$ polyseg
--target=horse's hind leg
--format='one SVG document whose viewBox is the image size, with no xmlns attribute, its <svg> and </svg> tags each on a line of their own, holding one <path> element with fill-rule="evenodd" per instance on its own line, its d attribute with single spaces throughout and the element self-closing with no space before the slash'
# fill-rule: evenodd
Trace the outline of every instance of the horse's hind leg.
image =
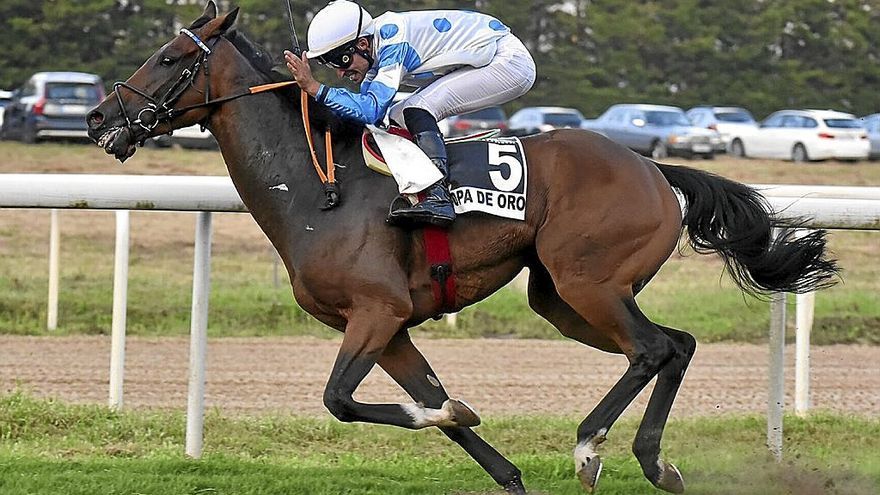
<svg viewBox="0 0 880 495">
<path fill-rule="evenodd" d="M 421 352 L 414 346 L 407 331 L 402 329 L 391 341 L 378 361 L 380 366 L 416 401 L 429 408 L 440 408 L 450 398 Z M 510 494 L 526 494 L 522 483 L 520 470 L 468 427 L 440 427 L 441 431 L 448 437 L 457 443 L 500 485 Z"/>
<path fill-rule="evenodd" d="M 633 450 L 647 478 L 659 488 L 675 493 L 680 493 L 685 490 L 680 472 L 672 465 L 667 463 L 659 458 L 662 434 L 671 408 L 689 363 L 696 349 L 696 340 L 688 333 L 666 327 L 658 326 L 674 342 L 677 352 L 658 373 L 655 386 L 633 444 Z"/>
<path fill-rule="evenodd" d="M 530 305 L 568 337 L 588 345 L 612 352 L 623 352 L 631 362 L 626 372 L 581 424 L 578 429 L 578 443 L 574 453 L 577 474 L 586 490 L 592 492 L 597 484 L 602 465 L 596 449 L 619 416 L 650 380 L 673 362 L 681 362 L 679 345 L 647 319 L 637 307 L 631 295 L 617 295 L 606 287 L 587 284 L 566 284 L 562 291 L 570 297 L 563 299 L 549 275 L 542 266 L 534 266 L 530 280 L 529 293 Z M 636 441 L 645 474 L 654 485 L 670 491 L 679 491 L 678 486 L 683 484 L 675 466 L 658 463 L 659 443 L 665 421 L 683 374 L 683 368 L 680 364 L 664 375 L 659 392 L 655 392 L 646 415 L 646 425 L 641 430 L 645 439 Z M 651 463 L 651 450 L 647 447 L 656 445 L 656 452 Z M 685 367 L 690 356 L 683 361 Z"/>
</svg>

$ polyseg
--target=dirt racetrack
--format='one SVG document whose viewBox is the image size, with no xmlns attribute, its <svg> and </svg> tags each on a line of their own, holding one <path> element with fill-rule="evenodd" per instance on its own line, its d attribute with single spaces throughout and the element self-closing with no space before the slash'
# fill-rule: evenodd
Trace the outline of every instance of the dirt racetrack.
<svg viewBox="0 0 880 495">
<path fill-rule="evenodd" d="M 626 360 L 567 341 L 501 340 L 422 340 L 415 341 L 432 364 L 450 395 L 470 402 L 483 416 L 526 414 L 583 415 L 591 409 L 624 371 Z M 212 339 L 208 346 L 206 406 L 234 414 L 283 413 L 326 415 L 320 398 L 340 341 L 311 338 Z M 74 403 L 106 403 L 108 397 L 110 337 L 25 337 L 0 335 L 0 385 L 5 392 L 18 387 L 40 396 L 50 396 Z M 701 344 L 673 409 L 673 417 L 766 412 L 768 351 L 766 346 L 735 344 Z M 868 416 L 880 416 L 880 347 L 837 345 L 812 348 L 811 405 L 817 409 Z M 181 338 L 131 338 L 127 339 L 124 407 L 186 409 L 189 342 Z M 383 371 L 373 370 L 356 396 L 359 400 L 381 402 L 407 401 L 406 397 Z M 786 408 L 791 411 L 794 387 L 794 349 L 786 347 Z M 626 414 L 641 414 L 649 396 L 643 392 Z"/>
</svg>

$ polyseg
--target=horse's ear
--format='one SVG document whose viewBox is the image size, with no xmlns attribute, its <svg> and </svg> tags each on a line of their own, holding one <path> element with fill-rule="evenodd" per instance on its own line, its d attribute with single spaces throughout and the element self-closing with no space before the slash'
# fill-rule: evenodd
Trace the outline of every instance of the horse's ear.
<svg viewBox="0 0 880 495">
<path fill-rule="evenodd" d="M 216 18 L 217 14 L 217 7 L 214 0 L 208 0 L 202 15 L 201 17 L 211 19 Z"/>
<path fill-rule="evenodd" d="M 189 28 L 192 29 L 200 28 L 217 17 L 217 8 L 214 0 L 209 0 L 201 16 L 192 23 Z"/>
<path fill-rule="evenodd" d="M 238 6 L 226 14 L 222 22 L 217 31 L 220 34 L 222 34 L 229 30 L 235 22 L 240 9 Z"/>
</svg>

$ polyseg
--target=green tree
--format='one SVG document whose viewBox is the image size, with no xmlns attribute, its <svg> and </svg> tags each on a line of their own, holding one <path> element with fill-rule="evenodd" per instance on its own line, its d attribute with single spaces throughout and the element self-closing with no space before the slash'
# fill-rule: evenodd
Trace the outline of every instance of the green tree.
<svg viewBox="0 0 880 495">
<path fill-rule="evenodd" d="M 615 102 L 656 102 L 687 107 L 698 104 L 725 104 L 746 106 L 759 116 L 784 107 L 836 108 L 863 114 L 880 110 L 880 28 L 880 0 L 744 0 L 737 2 L 714 0 L 365 0 L 361 3 L 375 16 L 387 11 L 430 9 L 471 9 L 494 15 L 508 25 L 533 53 L 538 71 L 537 83 L 527 95 L 507 105 L 509 111 L 525 105 L 559 105 L 576 107 L 588 115 L 596 115 Z M 0 58 L 0 87 L 15 87 L 37 70 L 81 70 L 98 73 L 108 82 L 127 78 L 147 57 L 198 16 L 205 4 L 200 0 L 3 0 L 0 4 L 0 42 L 5 49 Z M 238 27 L 280 61 L 282 50 L 292 45 L 284 0 L 221 0 L 221 11 L 240 5 Z M 308 22 L 324 1 L 290 0 L 301 45 L 306 46 Z M 329 71 L 317 69 L 326 82 L 335 79 Z"/>
</svg>

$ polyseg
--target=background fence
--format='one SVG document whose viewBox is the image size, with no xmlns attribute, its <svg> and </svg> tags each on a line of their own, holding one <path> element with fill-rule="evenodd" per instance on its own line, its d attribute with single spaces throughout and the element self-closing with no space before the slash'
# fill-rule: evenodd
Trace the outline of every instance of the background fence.
<svg viewBox="0 0 880 495">
<path fill-rule="evenodd" d="M 60 244 L 57 208 L 117 210 L 109 403 L 112 408 L 122 408 L 129 241 L 129 210 L 188 211 L 197 212 L 196 226 L 191 321 L 189 380 L 186 435 L 186 455 L 201 457 L 204 410 L 205 373 L 212 228 L 212 212 L 248 212 L 227 176 L 159 176 L 28 174 L 0 174 L 0 208 L 51 208 L 49 283 L 47 326 L 51 330 L 57 326 L 58 282 Z M 880 187 L 799 186 L 758 184 L 753 186 L 762 192 L 782 220 L 789 220 L 807 228 L 880 230 Z M 784 332 L 786 315 L 785 294 L 775 294 L 771 300 L 770 355 L 768 406 L 768 445 L 775 456 L 781 459 L 782 443 Z M 796 392 L 795 411 L 804 415 L 809 405 L 809 334 L 812 323 L 813 294 L 797 296 Z"/>
</svg>

